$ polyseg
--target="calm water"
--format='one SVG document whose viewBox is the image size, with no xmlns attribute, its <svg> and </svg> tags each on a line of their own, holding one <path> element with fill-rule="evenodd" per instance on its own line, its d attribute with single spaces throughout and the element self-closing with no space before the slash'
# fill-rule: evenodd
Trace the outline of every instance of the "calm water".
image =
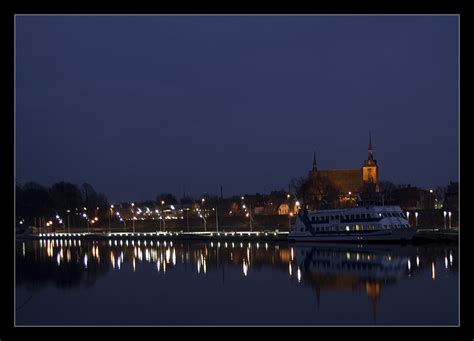
<svg viewBox="0 0 474 341">
<path fill-rule="evenodd" d="M 455 246 L 339 245 L 313 245 L 249 243 L 162 242 L 158 242 L 106 241 L 44 241 L 17 242 L 16 263 L 16 325 L 25 325 L 458 325 L 458 251 Z"/>
</svg>

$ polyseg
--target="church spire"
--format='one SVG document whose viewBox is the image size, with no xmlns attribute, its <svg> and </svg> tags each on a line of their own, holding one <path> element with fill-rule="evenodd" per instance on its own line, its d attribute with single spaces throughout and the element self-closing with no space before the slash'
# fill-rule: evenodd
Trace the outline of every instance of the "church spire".
<svg viewBox="0 0 474 341">
<path fill-rule="evenodd" d="M 368 160 L 373 160 L 373 153 L 371 137 L 371 132 L 369 129 L 369 137 L 368 154 Z"/>
<path fill-rule="evenodd" d="M 315 153 L 314 151 L 313 160 L 312 170 L 316 171 L 317 170 L 316 159 Z"/>
</svg>

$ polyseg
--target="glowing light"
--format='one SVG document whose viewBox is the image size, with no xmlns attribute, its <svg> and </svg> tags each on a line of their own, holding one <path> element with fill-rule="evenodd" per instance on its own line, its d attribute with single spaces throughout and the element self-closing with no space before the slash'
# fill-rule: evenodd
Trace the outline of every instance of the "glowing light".
<svg viewBox="0 0 474 341">
<path fill-rule="evenodd" d="M 292 274 L 292 265 L 293 264 L 289 263 L 289 275 L 291 278 Z"/>
<path fill-rule="evenodd" d="M 446 255 L 445 257 L 445 267 L 447 270 L 448 266 L 448 259 Z"/>
<path fill-rule="evenodd" d="M 416 266 L 419 267 L 419 263 L 420 261 L 419 256 L 416 256 Z"/>
<path fill-rule="evenodd" d="M 435 264 L 436 263 L 432 262 L 432 280 L 435 280 L 436 276 L 435 269 Z"/>
<path fill-rule="evenodd" d="M 408 271 L 412 270 L 411 269 L 411 263 L 409 258 L 407 263 Z"/>
<path fill-rule="evenodd" d="M 60 253 L 58 253 L 56 258 L 57 260 L 57 264 L 59 267 L 60 263 Z"/>
<path fill-rule="evenodd" d="M 247 276 L 248 270 L 248 263 L 247 265 L 245 258 L 243 261 L 243 270 L 244 276 Z"/>
<path fill-rule="evenodd" d="M 135 258 L 132 259 L 133 270 L 135 273 L 136 267 L 136 265 Z"/>
<path fill-rule="evenodd" d="M 86 269 L 88 264 L 88 259 L 87 252 L 84 256 L 84 263 Z"/>
<path fill-rule="evenodd" d="M 297 271 L 297 277 L 299 283 L 301 280 L 301 271 L 299 265 Z"/>
<path fill-rule="evenodd" d="M 268 250 L 268 243 L 265 243 L 265 249 Z"/>
<path fill-rule="evenodd" d="M 450 265 L 452 266 L 453 261 L 453 257 L 451 252 L 449 257 L 450 261 Z"/>
</svg>

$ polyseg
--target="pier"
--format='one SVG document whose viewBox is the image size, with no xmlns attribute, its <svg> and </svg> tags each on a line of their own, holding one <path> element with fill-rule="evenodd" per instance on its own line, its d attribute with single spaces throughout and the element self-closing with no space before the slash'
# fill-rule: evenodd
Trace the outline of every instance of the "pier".
<svg viewBox="0 0 474 341">
<path fill-rule="evenodd" d="M 288 241 L 288 231 L 282 231 L 274 230 L 272 231 L 230 231 L 224 232 L 185 232 L 181 231 L 153 232 L 79 232 L 75 233 L 59 232 L 50 232 L 29 234 L 25 234 L 17 236 L 18 239 L 67 239 L 112 240 L 121 240 L 125 239 L 134 240 L 172 240 L 195 241 L 233 241 L 278 242 L 284 242 Z M 420 244 L 437 242 L 450 243 L 458 243 L 458 230 L 448 230 L 432 228 L 423 228 L 418 230 L 411 243 Z M 364 241 L 364 243 L 370 243 L 370 241 Z M 346 243 L 349 241 L 340 241 Z"/>
<path fill-rule="evenodd" d="M 72 233 L 56 232 L 32 234 L 17 236 L 17 238 L 34 239 L 91 239 L 98 240 L 107 239 L 118 240 L 122 239 L 145 240 L 201 240 L 205 241 L 220 240 L 226 241 L 230 240 L 255 241 L 287 241 L 288 232 L 272 231 L 236 231 L 232 232 L 134 232 L 122 232 L 98 233 L 90 232 Z"/>
</svg>

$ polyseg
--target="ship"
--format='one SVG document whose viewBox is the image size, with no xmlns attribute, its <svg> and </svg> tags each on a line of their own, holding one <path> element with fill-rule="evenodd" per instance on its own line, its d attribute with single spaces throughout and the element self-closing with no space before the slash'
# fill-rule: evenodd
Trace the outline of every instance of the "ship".
<svg viewBox="0 0 474 341">
<path fill-rule="evenodd" d="M 288 235 L 289 241 L 314 242 L 359 242 L 410 241 L 414 236 L 417 229 L 410 226 L 406 216 L 398 205 L 361 205 L 353 208 L 309 211 L 305 209 L 300 209 L 297 216 L 295 223 Z"/>
</svg>

